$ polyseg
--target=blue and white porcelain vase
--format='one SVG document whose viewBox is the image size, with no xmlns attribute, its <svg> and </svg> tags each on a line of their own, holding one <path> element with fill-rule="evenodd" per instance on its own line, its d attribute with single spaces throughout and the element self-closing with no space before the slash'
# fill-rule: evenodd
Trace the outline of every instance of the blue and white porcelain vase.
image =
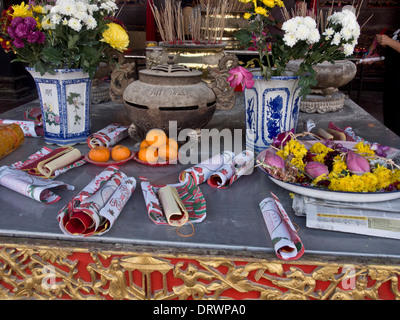
<svg viewBox="0 0 400 320">
<path fill-rule="evenodd" d="M 258 153 L 269 147 L 273 140 L 278 134 L 292 129 L 296 130 L 297 126 L 300 108 L 301 97 L 299 96 L 300 88 L 298 84 L 300 77 L 296 76 L 277 76 L 267 80 L 253 72 L 255 84 L 253 88 L 249 89 L 246 88 L 244 96 L 245 100 L 246 122 L 246 148 Z"/>
<path fill-rule="evenodd" d="M 90 133 L 90 113 L 91 79 L 88 74 L 79 69 L 57 69 L 54 75 L 47 73 L 43 75 L 32 68 L 27 68 L 28 72 L 31 74 L 35 81 L 42 111 L 42 116 L 44 132 L 44 141 L 49 144 L 66 145 L 72 145 L 80 143 L 85 143 Z"/>
</svg>

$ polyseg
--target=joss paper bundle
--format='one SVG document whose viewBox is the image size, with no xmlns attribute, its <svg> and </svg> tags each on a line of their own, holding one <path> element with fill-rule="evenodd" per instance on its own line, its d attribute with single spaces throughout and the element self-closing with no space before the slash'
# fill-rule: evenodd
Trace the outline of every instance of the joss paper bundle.
<svg viewBox="0 0 400 320">
<path fill-rule="evenodd" d="M 111 147 L 128 136 L 128 126 L 123 126 L 119 124 L 113 123 L 115 124 L 111 124 L 104 128 L 89 136 L 87 140 L 87 143 L 90 148 L 93 148 L 99 146 Z"/>
<path fill-rule="evenodd" d="M 86 163 L 83 156 L 78 149 L 71 147 L 61 147 L 54 150 L 47 147 L 44 147 L 23 161 L 16 162 L 10 166 L 13 168 L 18 169 L 26 172 L 32 175 L 48 179 L 53 179 L 61 174 L 66 172 L 71 169 L 79 167 Z"/>
<path fill-rule="evenodd" d="M 61 198 L 50 190 L 50 189 L 63 186 L 70 190 L 74 190 L 74 187 L 59 181 L 51 181 L 38 177 L 33 176 L 25 172 L 16 169 L 10 168 L 7 166 L 2 166 L 0 169 L 0 185 L 17 192 L 23 195 L 31 198 L 39 202 L 47 204 L 51 204 L 57 202 Z"/>
<path fill-rule="evenodd" d="M 206 202 L 202 192 L 198 185 L 195 183 L 195 179 L 189 174 L 184 181 L 176 184 L 170 184 L 169 186 L 175 188 L 188 214 L 188 221 L 194 223 L 198 223 L 202 221 L 206 218 Z M 152 185 L 146 177 L 140 177 L 142 190 L 146 205 L 149 217 L 156 225 L 167 225 L 171 224 L 168 220 L 161 203 L 159 195 L 159 190 L 168 185 Z"/>
<path fill-rule="evenodd" d="M 276 195 L 272 194 L 273 198 L 267 198 L 261 201 L 259 205 L 265 222 L 278 258 L 285 260 L 294 260 L 300 258 L 304 252 L 304 246 L 298 235 L 296 230 L 287 214 Z"/>
<path fill-rule="evenodd" d="M 115 166 L 109 166 L 99 174 L 80 192 L 66 205 L 62 209 L 58 215 L 58 219 L 60 228 L 64 234 L 81 237 L 85 237 L 93 235 L 100 235 L 109 231 L 133 193 L 136 187 L 136 180 L 132 177 L 128 177 Z"/>
</svg>

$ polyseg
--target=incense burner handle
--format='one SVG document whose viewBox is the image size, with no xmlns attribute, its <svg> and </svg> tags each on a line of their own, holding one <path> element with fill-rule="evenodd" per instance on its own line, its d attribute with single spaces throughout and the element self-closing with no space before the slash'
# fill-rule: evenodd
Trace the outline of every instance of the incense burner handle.
<svg viewBox="0 0 400 320">
<path fill-rule="evenodd" d="M 236 98 L 234 88 L 230 87 L 230 86 L 227 80 L 229 76 L 229 70 L 238 66 L 239 64 L 239 60 L 236 55 L 232 54 L 225 54 L 220 60 L 217 68 L 212 68 L 208 67 L 208 74 L 212 81 L 206 85 L 212 89 L 216 96 L 217 106 L 217 110 L 227 111 L 233 108 L 236 102 Z"/>
</svg>

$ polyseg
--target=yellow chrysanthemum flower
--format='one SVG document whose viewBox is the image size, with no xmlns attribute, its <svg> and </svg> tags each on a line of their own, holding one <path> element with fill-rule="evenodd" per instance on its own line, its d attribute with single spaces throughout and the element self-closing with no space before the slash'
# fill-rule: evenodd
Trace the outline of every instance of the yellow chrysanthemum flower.
<svg viewBox="0 0 400 320">
<path fill-rule="evenodd" d="M 243 15 L 243 18 L 247 20 L 248 19 L 251 17 L 251 14 L 247 12 Z"/>
<path fill-rule="evenodd" d="M 275 0 L 276 5 L 280 7 L 284 7 L 284 2 L 281 0 Z"/>
<path fill-rule="evenodd" d="M 385 167 L 378 165 L 373 171 L 374 175 L 377 176 L 379 182 L 377 188 L 377 189 L 381 189 L 385 188 L 391 184 L 392 176 L 392 171 L 389 169 Z"/>
<path fill-rule="evenodd" d="M 375 155 L 375 152 L 369 148 L 371 147 L 368 143 L 364 143 L 364 141 L 360 141 L 354 146 L 355 150 L 355 152 L 361 154 L 365 156 L 366 155 Z"/>
<path fill-rule="evenodd" d="M 29 5 L 23 2 L 19 5 L 13 5 L 12 7 L 14 11 L 12 15 L 14 17 L 12 18 L 19 17 L 25 18 L 29 16 L 32 17 L 33 15 L 32 11 L 30 10 L 29 9 Z"/>
<path fill-rule="evenodd" d="M 260 7 L 256 7 L 255 9 L 255 13 L 261 15 L 267 16 L 267 10 L 264 8 Z"/>
<path fill-rule="evenodd" d="M 127 49 L 129 45 L 129 37 L 127 33 L 123 27 L 118 24 L 114 23 L 110 23 L 106 25 L 110 28 L 103 32 L 103 39 L 100 40 L 103 41 L 107 43 L 112 47 L 117 50 L 121 52 Z"/>
<path fill-rule="evenodd" d="M 325 153 L 325 154 L 330 151 L 332 151 L 334 150 L 330 148 L 319 142 L 317 142 L 310 148 L 310 152 L 313 153 L 317 153 L 315 154 L 321 153 Z"/>
<path fill-rule="evenodd" d="M 263 3 L 267 6 L 271 8 L 273 8 L 275 5 L 275 1 L 273 0 L 262 0 Z"/>
<path fill-rule="evenodd" d="M 395 169 L 393 172 L 392 176 L 391 183 L 393 183 L 397 181 L 400 181 L 400 169 Z"/>
</svg>

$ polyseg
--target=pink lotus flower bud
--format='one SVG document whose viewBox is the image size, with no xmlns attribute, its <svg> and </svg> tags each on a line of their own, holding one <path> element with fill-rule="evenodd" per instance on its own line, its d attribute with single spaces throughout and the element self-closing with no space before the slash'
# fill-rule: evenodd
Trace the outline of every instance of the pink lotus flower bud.
<svg viewBox="0 0 400 320">
<path fill-rule="evenodd" d="M 319 162 L 315 161 L 311 161 L 310 163 L 309 161 L 305 167 L 305 171 L 308 175 L 314 179 L 324 174 L 328 175 L 329 173 L 328 167 L 325 165 Z"/>
<path fill-rule="evenodd" d="M 285 162 L 283 158 L 278 155 L 274 154 L 270 152 L 266 152 L 265 159 L 264 157 L 264 162 L 268 165 L 272 167 L 280 168 L 284 168 L 285 166 Z"/>
<path fill-rule="evenodd" d="M 361 175 L 366 172 L 370 172 L 370 165 L 367 159 L 366 159 L 360 155 L 350 150 L 347 153 L 346 160 L 346 164 L 350 172 L 354 174 Z"/>
<path fill-rule="evenodd" d="M 228 71 L 231 76 L 228 77 L 227 80 L 230 84 L 231 87 L 235 87 L 239 85 L 240 83 L 242 86 L 242 92 L 246 88 L 250 89 L 253 88 L 254 84 L 253 75 L 251 72 L 240 66 L 239 66 Z"/>
</svg>

